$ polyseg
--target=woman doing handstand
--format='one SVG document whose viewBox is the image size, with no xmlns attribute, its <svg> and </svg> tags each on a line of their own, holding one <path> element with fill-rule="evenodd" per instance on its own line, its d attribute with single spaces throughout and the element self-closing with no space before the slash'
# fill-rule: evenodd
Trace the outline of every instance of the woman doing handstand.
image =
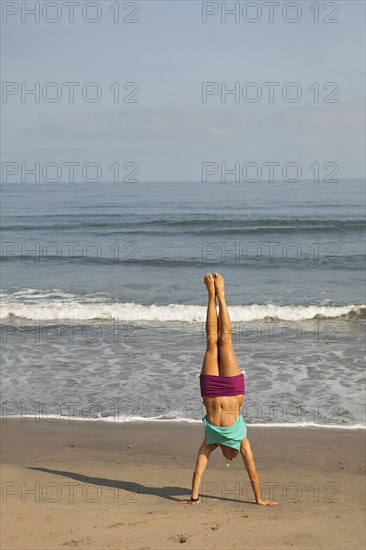
<svg viewBox="0 0 366 550">
<path fill-rule="evenodd" d="M 245 421 L 240 411 L 244 396 L 244 376 L 239 367 L 232 344 L 232 327 L 225 299 L 224 278 L 216 272 L 214 276 L 208 273 L 204 278 L 204 282 L 208 290 L 208 304 L 206 322 L 207 345 L 200 377 L 201 394 L 207 413 L 203 419 L 205 427 L 205 437 L 199 449 L 192 481 L 192 491 L 191 500 L 180 501 L 184 504 L 198 504 L 200 501 L 198 496 L 201 479 L 208 463 L 211 452 L 220 447 L 225 458 L 230 461 L 240 453 L 249 476 L 257 504 L 273 506 L 279 503 L 261 497 L 260 482 L 256 469 L 250 443 L 247 437 L 247 429 Z M 216 297 L 219 304 L 219 317 L 216 310 Z"/>
</svg>

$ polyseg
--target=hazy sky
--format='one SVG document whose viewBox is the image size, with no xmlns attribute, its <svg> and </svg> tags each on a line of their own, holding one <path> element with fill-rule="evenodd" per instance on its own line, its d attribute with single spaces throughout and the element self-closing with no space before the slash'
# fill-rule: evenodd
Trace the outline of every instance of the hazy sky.
<svg viewBox="0 0 366 550">
<path fill-rule="evenodd" d="M 339 165 L 339 177 L 358 177 L 364 175 L 364 1 L 313 2 L 274 2 L 274 22 L 269 22 L 269 7 L 260 2 L 225 2 L 227 9 L 239 7 L 238 22 L 232 14 L 222 23 L 221 2 L 179 1 L 153 1 L 123 2 L 100 0 L 96 2 L 75 2 L 75 21 L 70 23 L 66 2 L 39 2 L 42 9 L 48 3 L 47 11 L 36 24 L 33 16 L 21 12 L 21 2 L 2 2 L 2 162 L 24 163 L 29 169 L 38 161 L 42 167 L 49 162 L 56 162 L 62 167 L 62 181 L 67 181 L 69 173 L 63 163 L 78 162 L 82 166 L 89 162 L 99 163 L 102 175 L 101 181 L 113 181 L 111 165 L 120 163 L 122 180 L 133 168 L 123 166 L 129 162 L 138 164 L 137 178 L 146 181 L 168 181 L 201 180 L 202 163 L 225 164 L 229 170 L 238 162 L 241 167 L 249 163 L 279 162 L 281 170 L 286 163 L 296 162 L 302 169 L 303 179 L 311 179 L 313 173 L 308 167 L 319 162 L 321 178 L 331 173 L 331 163 Z M 41 91 L 39 103 L 30 95 L 22 99 L 21 88 L 33 89 L 38 81 Z M 52 100 L 57 87 L 43 87 L 51 82 L 57 83 L 60 100 L 52 103 L 42 96 L 42 90 Z M 64 82 L 77 82 L 74 104 L 69 101 L 69 89 Z M 214 83 L 205 103 L 202 99 L 203 82 Z M 98 101 L 89 102 L 81 95 L 81 88 L 92 100 L 98 87 L 102 95 Z M 94 23 L 84 21 L 81 11 L 87 5 L 86 17 L 93 20 L 99 8 L 100 20 Z M 222 90 L 235 88 L 235 82 L 240 95 L 220 95 Z M 269 82 L 276 82 L 273 102 L 269 101 Z M 120 22 L 113 22 L 113 15 L 118 3 L 120 10 Z M 120 102 L 114 102 L 115 83 L 119 83 Z M 56 17 L 56 3 L 60 19 L 53 24 L 44 20 Z M 201 21 L 204 10 L 217 12 Z M 75 180 L 82 180 L 81 168 L 77 167 Z M 317 6 L 319 10 L 319 22 L 313 22 Z M 139 102 L 122 102 L 127 95 Z M 28 9 L 34 8 L 36 2 L 25 2 Z M 136 19 L 135 23 L 123 22 L 123 18 Z M 339 19 L 336 23 L 326 23 L 324 19 Z M 8 177 L 8 181 L 15 181 L 19 175 Z M 290 102 L 298 93 L 299 101 Z M 297 23 L 285 21 L 297 17 Z"/>
</svg>

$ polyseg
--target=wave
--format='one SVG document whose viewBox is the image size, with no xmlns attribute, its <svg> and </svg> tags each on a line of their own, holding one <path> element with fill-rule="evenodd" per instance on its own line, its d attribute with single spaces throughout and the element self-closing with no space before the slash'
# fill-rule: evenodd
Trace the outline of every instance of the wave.
<svg viewBox="0 0 366 550">
<path fill-rule="evenodd" d="M 270 257 L 268 242 L 265 248 L 261 249 L 258 242 L 254 242 L 255 247 L 246 249 L 241 253 L 237 244 L 233 242 L 236 246 L 235 250 L 227 252 L 228 258 L 224 261 L 235 269 L 242 269 L 243 265 L 248 269 L 256 269 L 260 266 L 270 264 L 270 269 L 287 269 L 290 263 L 292 269 L 304 269 L 305 267 L 327 269 L 333 270 L 335 266 L 344 270 L 356 270 L 364 267 L 364 254 L 341 255 L 337 253 L 332 254 L 333 250 L 330 247 L 330 253 L 320 253 L 316 262 L 312 253 L 300 252 L 299 258 L 285 256 L 281 248 Z M 26 263 L 30 265 L 45 263 L 55 265 L 60 264 L 110 266 L 121 265 L 125 268 L 140 267 L 150 268 L 181 269 L 185 268 L 192 269 L 197 269 L 197 257 L 184 259 L 166 258 L 147 258 L 133 257 L 139 255 L 139 249 L 138 242 L 129 244 L 124 256 L 117 260 L 112 257 L 98 257 L 94 259 L 79 255 L 69 256 L 53 256 L 48 254 L 43 256 L 33 254 L 5 256 L 0 254 L 0 261 Z M 207 268 L 215 269 L 222 266 L 222 254 L 226 254 L 225 249 L 221 252 L 222 243 L 208 241 L 202 244 L 201 258 Z M 202 247 L 207 244 L 207 249 Z"/>
<path fill-rule="evenodd" d="M 168 322 L 203 323 L 206 317 L 206 306 L 174 304 L 164 305 L 109 302 L 102 296 L 80 296 L 54 292 L 25 295 L 18 295 L 18 299 L 10 298 L 3 294 L 0 315 L 0 319 L 10 321 L 21 319 L 32 321 L 66 321 L 83 322 L 92 321 L 155 322 L 164 323 Z M 332 305 L 279 305 L 269 304 L 236 305 L 230 306 L 230 314 L 233 322 L 248 322 L 267 319 L 289 321 L 305 321 L 313 319 L 328 319 L 341 317 L 351 319 L 357 319 L 366 318 L 366 305 L 354 304 Z"/>
<path fill-rule="evenodd" d="M 184 232 L 202 233 L 215 231 L 219 227 L 218 233 L 252 232 L 285 231 L 324 231 L 364 230 L 365 226 L 364 219 L 346 218 L 291 218 L 287 219 L 281 218 L 258 218 L 248 219 L 219 216 L 198 215 L 192 216 L 171 215 L 170 217 L 153 218 L 149 219 L 145 215 L 140 221 L 136 221 L 136 216 L 125 217 L 119 214 L 100 214 L 94 213 L 92 218 L 90 214 L 84 216 L 80 215 L 77 220 L 70 216 L 61 216 L 55 223 L 55 216 L 51 217 L 50 222 L 42 225 L 35 225 L 34 223 L 2 224 L 2 231 L 33 231 L 36 227 L 38 232 L 42 230 L 55 231 L 77 229 L 98 229 L 103 230 L 102 236 L 108 228 L 114 234 L 121 230 L 131 233 L 146 233 L 155 232 L 154 228 L 176 228 Z M 47 220 L 47 215 L 42 217 Z M 102 221 L 96 221 L 99 217 Z"/>
<path fill-rule="evenodd" d="M 315 228 L 322 229 L 364 229 L 364 220 L 351 218 L 349 219 L 305 218 L 291 218 L 287 219 L 281 218 L 259 218 L 253 219 L 213 217 L 190 217 L 183 219 L 162 219 L 148 221 L 145 225 L 154 225 L 182 227 L 193 226 L 198 225 L 202 227 L 216 227 L 220 224 L 220 231 L 226 228 L 249 229 L 253 228 L 270 230 L 274 229 L 295 228 L 304 229 L 308 228 L 311 229 Z"/>
<path fill-rule="evenodd" d="M 202 424 L 202 420 L 193 419 L 185 417 L 174 417 L 171 415 L 162 415 L 154 417 L 133 416 L 131 417 L 125 416 L 118 419 L 114 416 L 99 417 L 93 418 L 62 416 L 54 414 L 47 414 L 44 419 L 50 423 L 60 421 L 71 423 L 76 422 L 91 422 L 136 423 L 154 422 L 159 423 L 171 422 L 178 423 Z M 351 430 L 366 430 L 365 424 L 324 424 L 312 422 L 282 423 L 253 423 L 247 422 L 247 427 L 260 428 L 319 428 Z M 20 415 L 19 414 L 2 417 L 7 419 L 12 418 L 22 418 L 23 422 L 28 418 L 32 420 L 37 419 L 42 419 L 38 412 L 33 414 L 31 413 Z"/>
</svg>

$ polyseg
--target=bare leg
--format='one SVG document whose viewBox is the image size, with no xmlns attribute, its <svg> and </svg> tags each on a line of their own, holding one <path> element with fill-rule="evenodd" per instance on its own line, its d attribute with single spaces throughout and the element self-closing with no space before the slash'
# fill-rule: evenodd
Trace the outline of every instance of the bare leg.
<svg viewBox="0 0 366 550">
<path fill-rule="evenodd" d="M 203 279 L 208 290 L 208 303 L 206 321 L 206 329 L 207 345 L 202 367 L 201 374 L 219 375 L 218 335 L 218 320 L 216 306 L 215 286 L 213 277 L 211 274 L 207 274 Z"/>
<path fill-rule="evenodd" d="M 232 326 L 225 299 L 224 282 L 223 278 L 217 273 L 215 273 L 215 289 L 219 304 L 219 325 L 220 329 L 219 342 L 219 370 L 221 376 L 234 376 L 242 373 L 238 364 L 232 343 Z"/>
</svg>

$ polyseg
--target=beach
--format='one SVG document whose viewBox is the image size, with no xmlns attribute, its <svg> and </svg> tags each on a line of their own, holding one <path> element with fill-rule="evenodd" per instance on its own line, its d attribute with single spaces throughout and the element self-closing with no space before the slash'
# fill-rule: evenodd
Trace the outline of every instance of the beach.
<svg viewBox="0 0 366 550">
<path fill-rule="evenodd" d="M 365 204 L 364 65 L 364 2 L 227 2 L 170 1 L 2 2 L 3 132 L 0 214 L 1 240 L 0 269 L 1 408 L 0 423 L 1 523 L 0 550 L 171 550 L 183 548 L 195 550 L 365 550 L 366 383 Z M 203 478 L 198 479 L 208 456 L 208 443 L 219 444 L 209 430 L 222 434 L 222 447 L 211 452 Z M 235 424 L 239 407 L 248 429 L 248 446 L 242 422 Z M 212 425 L 204 434 L 204 415 Z"/>
<path fill-rule="evenodd" d="M 232 549 L 343 549 L 362 550 L 365 545 L 364 519 L 365 515 L 364 461 L 365 431 L 354 429 L 303 427 L 249 427 L 248 432 L 262 486 L 262 497 L 275 499 L 279 504 L 275 507 L 257 505 L 240 454 L 226 469 L 226 462 L 219 451 L 212 453 L 200 487 L 201 504 L 195 505 L 180 505 L 179 501 L 190 497 L 191 481 L 198 449 L 203 437 L 203 424 L 178 422 L 135 422 L 75 421 L 55 419 L 9 418 L 1 423 L 2 535 L 1 546 L 4 550 L 17 549 L 91 548 L 96 549 L 219 548 Z"/>
<path fill-rule="evenodd" d="M 2 192 L 7 213 L 3 221 L 4 240 L 17 245 L 6 249 L 4 256 L 1 319 L 2 350 L 1 391 L 2 549 L 7 550 L 74 548 L 125 550 L 190 548 L 195 549 L 307 549 L 362 550 L 365 545 L 365 489 L 364 340 L 366 320 L 364 289 L 363 211 L 360 200 L 361 181 L 346 180 L 338 190 L 329 184 L 291 188 L 284 182 L 249 187 L 244 194 L 241 184 L 208 188 L 194 184 L 155 183 L 129 187 L 101 186 L 63 185 L 4 186 Z M 179 504 L 191 496 L 191 484 L 197 453 L 203 438 L 203 406 L 198 383 L 206 344 L 207 291 L 203 283 L 204 273 L 217 271 L 224 276 L 236 358 L 245 375 L 245 396 L 242 408 L 264 497 L 280 503 L 274 507 L 257 505 L 240 455 L 228 467 L 219 449 L 212 453 L 200 487 L 201 502 L 195 506 Z M 70 238 L 78 240 L 72 252 L 67 248 Z"/>
</svg>

